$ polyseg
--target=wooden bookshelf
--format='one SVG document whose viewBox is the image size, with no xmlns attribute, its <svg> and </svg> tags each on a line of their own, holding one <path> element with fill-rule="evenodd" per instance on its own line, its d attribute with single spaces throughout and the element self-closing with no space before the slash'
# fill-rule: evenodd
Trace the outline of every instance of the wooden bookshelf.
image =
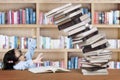
<svg viewBox="0 0 120 80">
<path fill-rule="evenodd" d="M 120 10 L 120 5 L 119 7 L 120 1 L 120 0 L 18 0 L 3 0 L 5 1 L 0 1 L 0 11 L 4 11 L 5 12 L 9 10 L 17 10 L 22 8 L 26 8 L 28 7 L 33 8 L 36 12 L 36 24 L 4 24 L 0 25 L 0 34 L 9 35 L 7 36 L 12 36 L 16 35 L 17 36 L 21 36 L 30 37 L 35 36 L 37 40 L 37 47 L 35 51 L 35 53 L 41 53 L 39 52 L 48 53 L 55 53 L 51 55 L 55 56 L 53 55 L 56 53 L 63 53 L 66 55 L 62 56 L 65 62 L 66 67 L 67 65 L 67 61 L 68 57 L 67 53 L 68 55 L 71 51 L 72 53 L 76 52 L 81 53 L 81 50 L 77 49 L 40 49 L 41 40 L 40 42 L 39 38 L 40 40 L 40 36 L 49 36 L 54 38 L 58 38 L 59 35 L 63 35 L 65 36 L 68 34 L 58 31 L 57 25 L 49 24 L 39 24 L 39 12 L 41 11 L 46 12 L 50 11 L 50 10 L 60 6 L 67 3 L 73 3 L 74 5 L 78 4 L 82 4 L 83 7 L 85 7 L 89 8 L 92 16 L 92 25 L 96 27 L 102 31 L 106 33 L 107 37 L 110 39 L 120 39 L 120 25 L 118 24 L 110 24 L 112 25 L 106 24 L 94 24 L 94 12 L 97 11 L 104 11 L 118 9 Z M 120 53 L 120 49 L 109 49 L 112 50 L 114 54 L 114 52 L 119 54 Z M 10 49 L 1 49 L 0 52 L 1 54 L 4 53 Z M 21 50 L 25 53 L 26 51 L 27 53 L 27 49 L 26 49 Z M 118 60 L 118 56 L 114 56 L 117 58 Z M 102 7 L 99 5 L 103 5 Z"/>
</svg>

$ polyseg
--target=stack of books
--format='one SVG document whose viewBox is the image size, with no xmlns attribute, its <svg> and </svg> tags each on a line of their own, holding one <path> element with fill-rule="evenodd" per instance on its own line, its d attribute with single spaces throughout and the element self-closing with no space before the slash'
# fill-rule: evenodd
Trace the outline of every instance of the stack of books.
<svg viewBox="0 0 120 80">
<path fill-rule="evenodd" d="M 91 21 L 91 19 L 89 13 L 83 14 L 82 6 L 81 4 L 77 5 L 67 4 L 66 5 L 59 7 L 47 13 L 46 14 L 47 17 L 53 16 L 54 15 L 55 24 L 58 25 L 58 29 L 68 34 L 68 37 L 72 38 L 72 44 L 75 45 L 77 44 L 80 49 L 82 49 L 82 52 L 84 57 L 84 61 L 80 63 L 82 63 L 82 73 L 85 75 L 103 75 L 108 74 L 107 69 L 108 65 L 107 64 L 111 58 L 111 51 L 105 50 L 105 49 L 109 47 L 109 44 L 106 38 L 103 34 L 99 32 L 97 28 L 90 25 Z"/>
</svg>

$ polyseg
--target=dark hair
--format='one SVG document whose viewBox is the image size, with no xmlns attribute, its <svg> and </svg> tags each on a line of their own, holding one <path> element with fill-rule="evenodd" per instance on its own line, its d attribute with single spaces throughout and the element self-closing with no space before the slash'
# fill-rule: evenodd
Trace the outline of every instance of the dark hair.
<svg viewBox="0 0 120 80">
<path fill-rule="evenodd" d="M 13 67 L 18 60 L 18 58 L 16 58 L 15 53 L 15 49 L 12 49 L 10 50 L 6 53 L 5 54 L 3 60 L 3 70 L 13 70 L 14 68 Z"/>
</svg>

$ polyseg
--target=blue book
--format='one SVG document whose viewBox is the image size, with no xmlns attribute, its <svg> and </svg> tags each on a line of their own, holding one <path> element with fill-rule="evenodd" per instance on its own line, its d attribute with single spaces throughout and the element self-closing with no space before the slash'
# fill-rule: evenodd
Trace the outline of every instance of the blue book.
<svg viewBox="0 0 120 80">
<path fill-rule="evenodd" d="M 75 67 L 75 57 L 71 57 L 71 69 L 74 69 Z"/>
<path fill-rule="evenodd" d="M 29 24 L 30 24 L 34 23 L 32 22 L 33 20 L 33 9 L 31 8 L 29 8 Z"/>
<path fill-rule="evenodd" d="M 26 24 L 29 24 L 30 23 L 29 18 L 29 8 L 26 8 L 25 10 L 26 20 Z"/>
<path fill-rule="evenodd" d="M 78 69 L 78 57 L 74 57 L 75 59 L 75 69 Z"/>
<path fill-rule="evenodd" d="M 0 11 L 0 24 L 2 24 L 2 13 Z"/>
<path fill-rule="evenodd" d="M 33 12 L 33 16 L 32 21 L 33 24 L 36 24 L 36 12 Z"/>
<path fill-rule="evenodd" d="M 71 60 L 68 60 L 68 66 L 67 64 L 68 69 L 71 69 Z"/>
<path fill-rule="evenodd" d="M 1 16 L 2 22 L 0 23 L 5 24 L 5 12 L 2 12 L 2 18 Z"/>
</svg>

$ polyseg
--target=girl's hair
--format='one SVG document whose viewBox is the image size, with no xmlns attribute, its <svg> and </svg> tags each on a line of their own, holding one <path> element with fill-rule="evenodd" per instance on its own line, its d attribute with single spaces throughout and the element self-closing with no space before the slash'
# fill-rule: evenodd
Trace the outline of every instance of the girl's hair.
<svg viewBox="0 0 120 80">
<path fill-rule="evenodd" d="M 15 49 L 12 49 L 10 50 L 6 53 L 5 54 L 3 60 L 3 70 L 13 70 L 14 68 L 13 67 L 18 60 L 18 59 L 15 55 Z"/>
</svg>

